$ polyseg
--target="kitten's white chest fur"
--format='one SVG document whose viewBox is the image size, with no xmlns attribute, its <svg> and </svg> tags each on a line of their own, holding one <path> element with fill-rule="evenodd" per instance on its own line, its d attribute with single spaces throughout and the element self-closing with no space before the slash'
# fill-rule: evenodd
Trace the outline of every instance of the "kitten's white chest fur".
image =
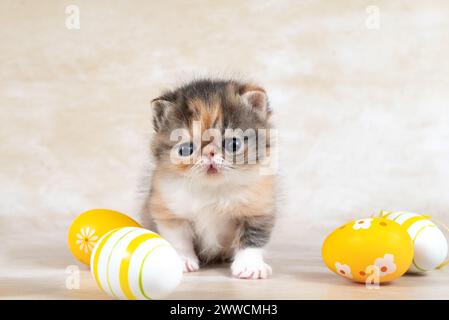
<svg viewBox="0 0 449 320">
<path fill-rule="evenodd" d="M 242 187 L 236 189 L 235 186 L 224 186 L 206 185 L 189 181 L 182 179 L 161 179 L 160 184 L 160 190 L 163 197 L 168 208 L 174 214 L 191 222 L 192 229 L 199 244 L 201 252 L 208 256 L 214 256 L 218 254 L 234 240 L 236 229 L 235 221 L 232 217 L 234 208 L 246 202 L 247 198 Z"/>
</svg>

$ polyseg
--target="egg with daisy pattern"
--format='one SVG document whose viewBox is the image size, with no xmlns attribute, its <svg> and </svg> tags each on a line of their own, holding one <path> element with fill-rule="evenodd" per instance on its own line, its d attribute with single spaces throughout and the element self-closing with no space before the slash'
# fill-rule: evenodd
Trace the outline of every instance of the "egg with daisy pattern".
<svg viewBox="0 0 449 320">
<path fill-rule="evenodd" d="M 328 268 L 335 273 L 343 277 L 356 282 L 374 284 L 388 282 L 396 279 L 402 276 L 408 269 L 412 263 L 414 251 L 412 239 L 406 231 L 396 222 L 383 218 L 368 218 L 364 219 L 355 220 L 341 226 L 332 232 L 325 240 L 322 247 L 322 253 L 323 259 Z"/>
<path fill-rule="evenodd" d="M 90 265 L 90 258 L 93 250 L 98 241 L 103 235 L 111 230 L 121 227 L 139 227 L 140 225 L 135 221 L 126 215 L 116 211 L 107 209 L 94 209 L 82 213 L 74 219 L 68 231 L 68 245 L 73 256 L 81 262 L 87 265 Z"/>
</svg>

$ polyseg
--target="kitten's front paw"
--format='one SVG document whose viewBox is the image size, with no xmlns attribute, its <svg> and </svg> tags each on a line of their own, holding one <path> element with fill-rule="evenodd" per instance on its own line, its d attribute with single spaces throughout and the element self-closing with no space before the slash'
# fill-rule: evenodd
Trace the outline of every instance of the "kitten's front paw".
<svg viewBox="0 0 449 320">
<path fill-rule="evenodd" d="M 181 258 L 183 262 L 183 272 L 194 272 L 199 270 L 199 261 L 197 257 L 195 256 L 181 255 Z"/>
<path fill-rule="evenodd" d="M 251 280 L 260 279 L 265 279 L 272 275 L 272 268 L 267 264 L 263 260 L 261 256 L 252 253 L 248 254 L 242 251 L 241 254 L 238 254 L 235 259 L 231 266 L 232 275 L 240 279 L 253 279 Z"/>
<path fill-rule="evenodd" d="M 232 273 L 233 276 L 240 279 L 247 279 L 251 280 L 260 279 L 265 279 L 272 275 L 272 269 L 269 265 L 262 261 L 256 261 L 258 262 L 253 262 L 245 264 L 239 263 L 234 262 L 231 267 Z"/>
</svg>

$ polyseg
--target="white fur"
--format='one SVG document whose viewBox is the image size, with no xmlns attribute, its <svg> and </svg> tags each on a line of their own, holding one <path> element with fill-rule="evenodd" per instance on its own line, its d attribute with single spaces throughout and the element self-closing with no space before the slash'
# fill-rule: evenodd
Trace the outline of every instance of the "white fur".
<svg viewBox="0 0 449 320">
<path fill-rule="evenodd" d="M 247 248 L 238 251 L 235 256 L 234 262 L 231 267 L 232 275 L 235 277 L 242 279 L 264 279 L 268 277 L 272 274 L 272 270 L 270 266 L 264 262 L 263 257 L 263 253 L 262 249 L 258 248 Z"/>
<path fill-rule="evenodd" d="M 174 214 L 190 222 L 189 226 L 183 226 L 184 230 L 165 228 L 158 223 L 159 232 L 176 247 L 187 264 L 193 264 L 195 271 L 198 260 L 193 252 L 193 232 L 199 242 L 201 252 L 206 256 L 217 256 L 234 238 L 235 227 L 232 217 L 236 207 L 246 203 L 249 199 L 245 192 L 246 184 L 253 183 L 258 175 L 253 173 L 239 174 L 248 176 L 246 180 L 232 178 L 228 180 L 223 177 L 208 178 L 199 176 L 195 179 L 190 179 L 183 177 L 160 177 L 160 191 L 169 210 Z"/>
<path fill-rule="evenodd" d="M 189 224 L 187 223 L 175 227 L 171 226 L 170 227 L 166 226 L 162 223 L 158 223 L 158 230 L 161 235 L 172 244 L 174 245 L 176 249 L 184 264 L 183 268 L 185 272 L 191 272 L 199 270 L 199 261 L 194 251 L 193 242 L 193 236 L 192 231 Z"/>
<path fill-rule="evenodd" d="M 231 219 L 231 212 L 233 207 L 245 201 L 244 194 L 222 189 L 202 187 L 195 184 L 189 184 L 183 179 L 165 179 L 161 181 L 161 193 L 165 200 L 170 211 L 179 216 L 190 221 L 193 229 L 191 231 L 195 233 L 201 245 L 201 249 L 208 255 L 216 255 L 223 247 L 223 240 L 228 237 L 232 230 Z M 188 246 L 184 242 L 188 241 L 193 242 L 192 238 L 185 237 L 182 239 L 177 239 L 175 243 L 180 243 L 181 248 Z M 159 231 L 162 233 L 172 233 L 177 232 L 176 230 Z"/>
</svg>

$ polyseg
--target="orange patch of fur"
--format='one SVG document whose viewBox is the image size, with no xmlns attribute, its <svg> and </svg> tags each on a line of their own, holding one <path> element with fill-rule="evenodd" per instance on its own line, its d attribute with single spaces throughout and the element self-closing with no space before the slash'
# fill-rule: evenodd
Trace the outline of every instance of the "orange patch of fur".
<svg viewBox="0 0 449 320">
<path fill-rule="evenodd" d="M 265 93 L 266 93 L 265 89 L 262 88 L 262 87 L 252 84 L 246 84 L 241 88 L 239 93 L 241 94 L 252 91 L 259 91 Z"/>
<path fill-rule="evenodd" d="M 156 171 L 155 173 L 153 181 L 153 189 L 152 194 L 149 200 L 148 207 L 150 213 L 151 211 L 152 217 L 156 220 L 164 220 L 165 222 L 173 224 L 180 223 L 180 219 L 169 210 L 166 205 L 164 200 L 161 195 L 159 189 L 158 175 Z"/>
<path fill-rule="evenodd" d="M 205 101 L 201 99 L 194 99 L 191 101 L 189 101 L 189 108 L 193 111 L 194 115 L 194 120 L 200 122 L 202 132 L 208 129 L 213 128 L 216 124 L 220 123 L 223 117 L 222 113 L 222 109 L 220 107 L 220 101 L 218 97 L 213 97 L 210 102 Z"/>
<path fill-rule="evenodd" d="M 232 214 L 236 217 L 254 217 L 270 215 L 274 212 L 274 205 L 275 201 L 274 197 L 275 191 L 275 180 L 273 176 L 265 176 L 259 181 L 250 187 L 246 190 L 247 200 L 245 203 L 241 204 L 233 210 Z"/>
</svg>

